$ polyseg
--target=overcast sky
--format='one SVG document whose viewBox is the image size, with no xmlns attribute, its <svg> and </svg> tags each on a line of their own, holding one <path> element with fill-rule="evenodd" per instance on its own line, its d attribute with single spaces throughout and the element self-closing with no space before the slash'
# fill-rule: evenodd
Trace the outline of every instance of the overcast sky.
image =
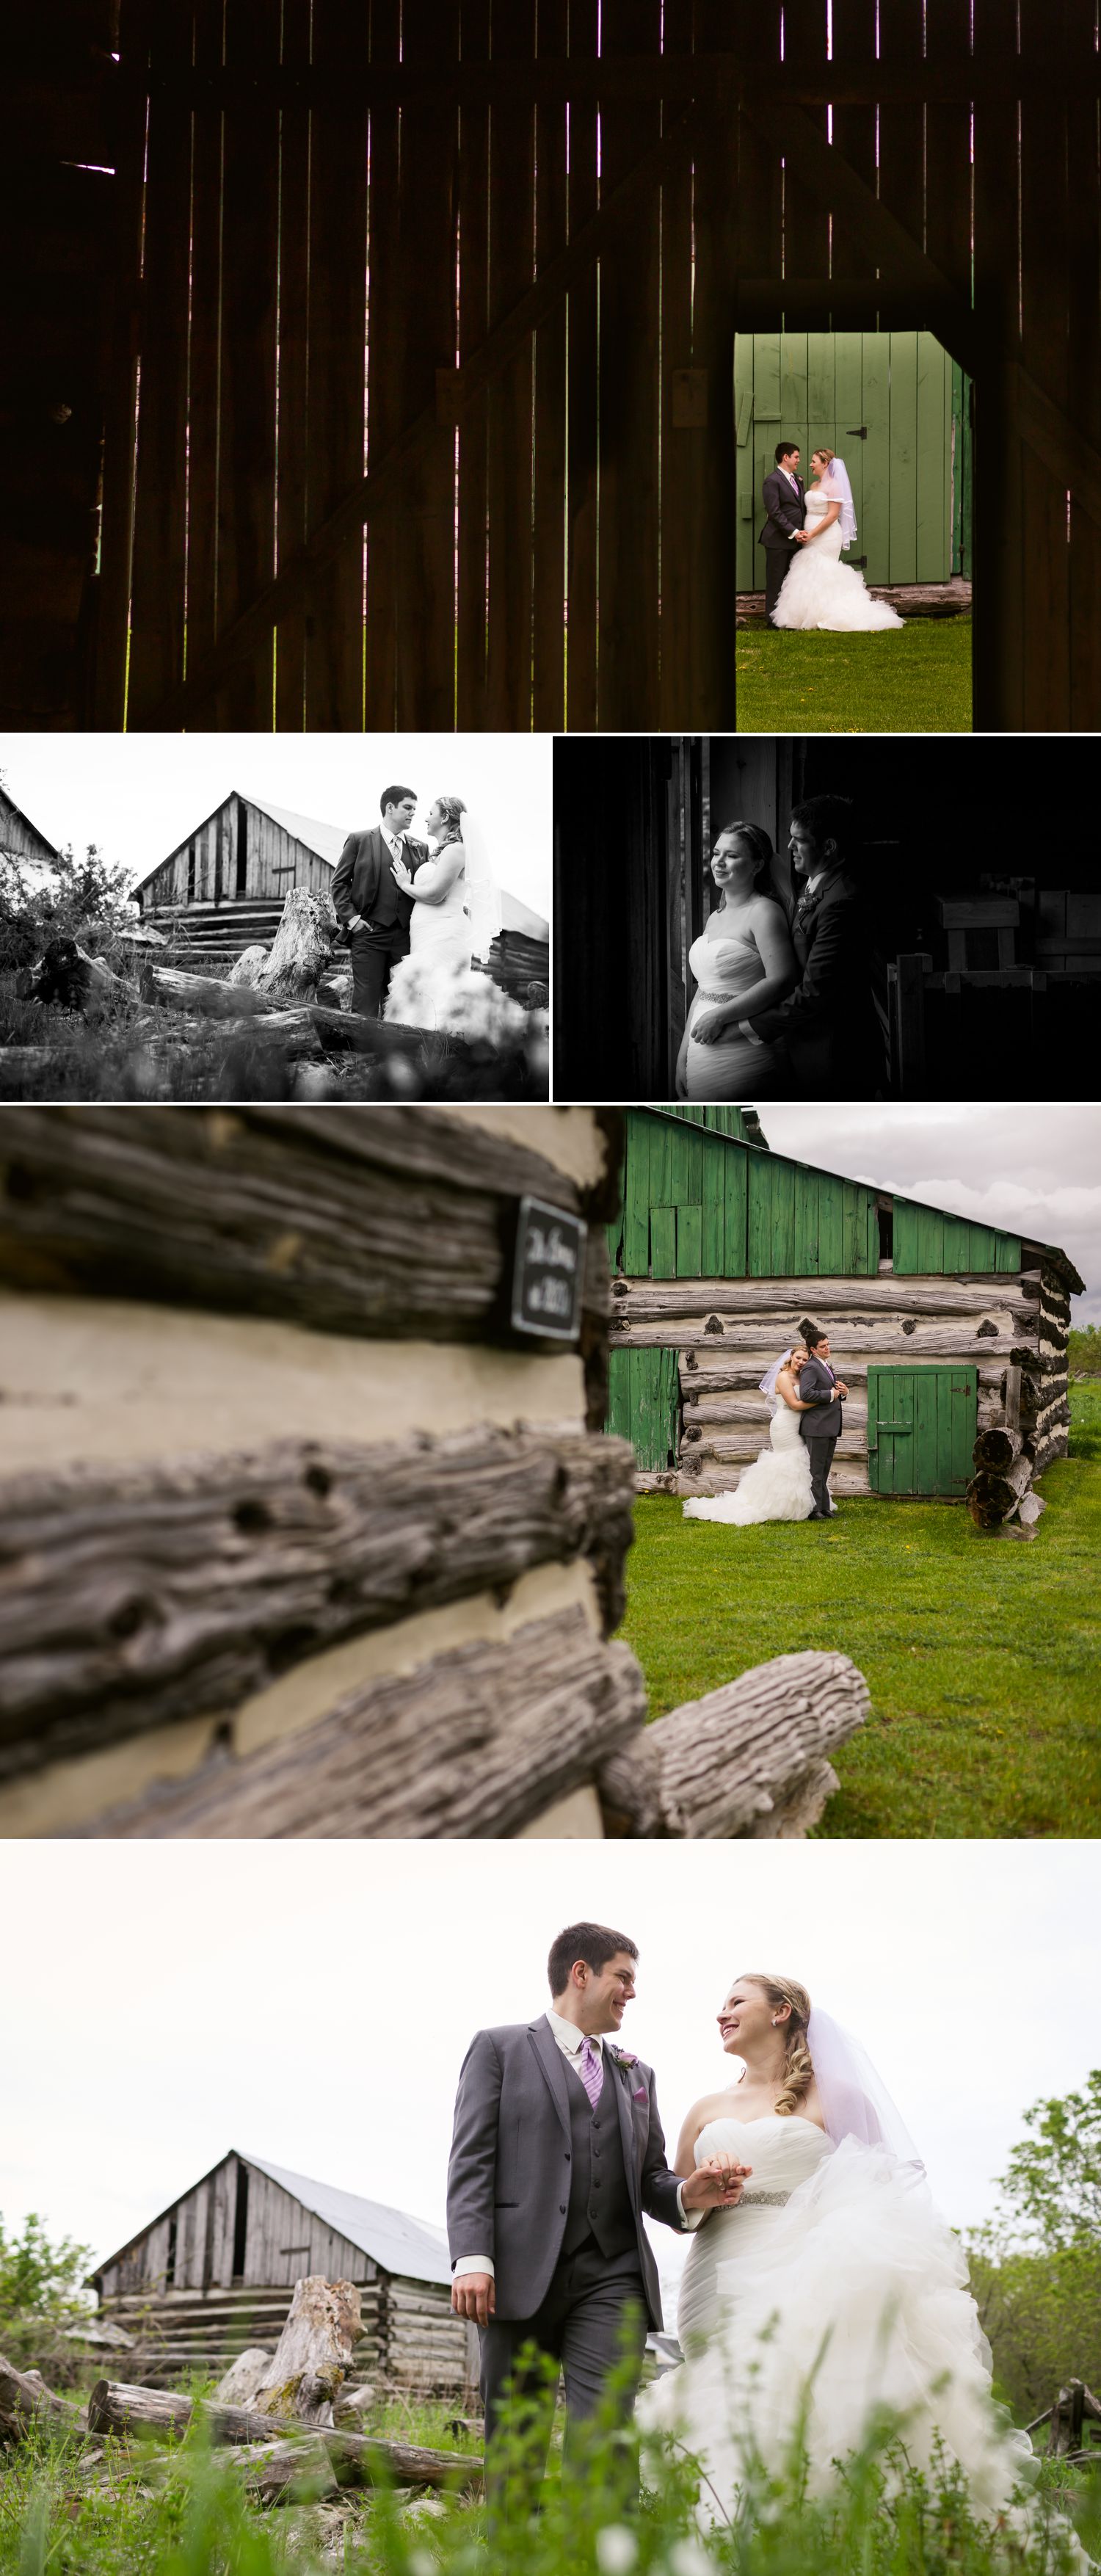
<svg viewBox="0 0 1101 2576">
<path fill-rule="evenodd" d="M 11 798 L 55 847 L 96 845 L 104 858 L 137 876 L 169 853 L 235 789 L 348 831 L 377 821 L 380 791 L 391 782 L 413 786 L 420 796 L 419 825 L 437 793 L 459 794 L 478 816 L 486 832 L 502 886 L 548 918 L 551 900 L 551 746 L 548 738 L 519 735 L 199 734 L 69 735 L 61 747 L 53 737 L 29 734 L 0 735 L 0 774 Z"/>
<path fill-rule="evenodd" d="M 765 1136 L 776 1151 L 913 1196 L 957 1214 L 1057 1245 L 1067 1253 L 1086 1283 L 1087 1294 L 1071 1303 L 1074 1323 L 1101 1321 L 1101 1106 L 1076 1104 L 763 1103 L 760 1114 Z"/>
<path fill-rule="evenodd" d="M 983 2218 L 1029 2103 L 1074 2088 L 1101 2058 L 1101 1937 L 1094 1845 L 825 1841 L 733 1844 L 450 1843 L 26 1843 L 4 1849 L 5 1911 L 23 1962 L 0 1995 L 0 2209 L 8 2226 L 36 2208 L 49 2224 L 109 2254 L 234 2146 L 441 2224 L 455 2078 L 470 2034 L 482 2023 L 528 2019 L 544 2007 L 549 1940 L 567 1921 L 594 1916 L 633 1936 L 641 1951 L 639 1994 L 628 2015 L 624 2043 L 654 2064 L 671 2157 L 684 2110 L 725 2076 L 713 2021 L 731 1978 L 752 1968 L 788 1972 L 866 2042 L 917 2138 L 941 2206 L 957 2226 Z M 665 2280 L 679 2271 L 677 2239 L 655 2230 Z"/>
</svg>

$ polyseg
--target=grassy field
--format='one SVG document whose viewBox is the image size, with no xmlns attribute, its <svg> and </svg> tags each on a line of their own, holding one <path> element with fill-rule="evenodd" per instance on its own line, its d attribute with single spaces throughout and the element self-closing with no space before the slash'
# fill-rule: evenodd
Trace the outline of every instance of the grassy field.
<svg viewBox="0 0 1101 2576">
<path fill-rule="evenodd" d="M 971 618 L 961 616 L 943 619 L 913 619 L 901 633 L 858 634 L 790 633 L 764 627 L 741 630 L 736 645 L 737 731 L 757 733 L 970 732 L 972 723 Z"/>
<path fill-rule="evenodd" d="M 832 1524 L 770 1524 L 742 1529 L 685 1521 L 679 1500 L 649 1496 L 638 1503 L 624 1629 L 646 1672 L 654 1716 L 777 1654 L 807 1648 L 840 1648 L 858 1664 L 870 1684 L 873 1715 L 835 1761 L 841 1788 L 828 1805 L 819 1833 L 836 1837 L 1094 1836 L 1101 1826 L 1101 1382 L 1072 1388 L 1072 1455 L 1050 1466 L 1038 1489 L 1048 1505 L 1034 1539 L 980 1534 L 959 1505 L 846 1500 Z"/>
</svg>

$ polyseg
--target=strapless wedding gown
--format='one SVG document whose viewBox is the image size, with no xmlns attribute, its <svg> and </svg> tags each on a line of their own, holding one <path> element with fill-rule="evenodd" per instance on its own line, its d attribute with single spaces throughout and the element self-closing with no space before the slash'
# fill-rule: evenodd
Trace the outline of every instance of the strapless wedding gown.
<svg viewBox="0 0 1101 2576">
<path fill-rule="evenodd" d="M 410 920 L 410 953 L 394 965 L 383 1016 L 387 1020 L 432 1029 L 463 1025 L 465 989 L 471 970 L 471 930 L 466 908 L 465 874 L 461 870 L 439 905 L 415 902 Z M 418 882 L 432 884 L 435 860 L 429 859 L 418 872 Z"/>
<path fill-rule="evenodd" d="M 800 1521 L 808 1518 L 813 1508 L 809 1451 L 799 1431 L 800 1417 L 779 1398 L 774 1407 L 770 1427 L 769 1444 L 743 1472 L 735 1490 L 715 1497 L 692 1499 L 684 1503 L 684 1516 L 743 1526 L 766 1521 Z"/>
<path fill-rule="evenodd" d="M 831 2483 L 835 2463 L 860 2446 L 870 2417 L 883 2408 L 906 2418 L 904 2440 L 910 2461 L 932 2469 L 938 2440 L 966 2474 L 977 2511 L 1000 2513 L 1026 2474 L 1033 2455 L 1026 2435 L 1012 2431 L 990 2402 L 990 2359 L 958 2242 L 932 2203 L 924 2179 L 881 2148 L 866 2148 L 850 2138 L 836 2147 L 811 2121 L 775 2113 L 745 2124 L 726 2116 L 706 2125 L 695 2146 L 697 2164 L 721 2148 L 754 2169 L 740 2205 L 710 2214 L 694 2235 L 683 2278 L 677 2325 L 686 2361 L 644 2390 L 638 2409 L 641 2429 L 670 2432 L 700 2460 L 708 2480 L 698 2509 L 704 2522 L 732 2517 L 754 2456 L 769 2472 L 781 2469 L 803 2407 L 810 2486 L 819 2493 Z"/>
<path fill-rule="evenodd" d="M 757 1044 L 745 1038 L 736 1028 L 715 1043 L 698 1043 L 691 1034 L 695 1019 L 718 1003 L 729 1004 L 762 980 L 766 970 L 752 937 L 710 938 L 704 933 L 692 943 L 688 963 L 698 987 L 689 1012 L 685 1072 L 687 1096 L 692 1100 L 720 1102 L 761 1095 L 764 1080 L 777 1071 L 782 1060 L 781 1049 L 771 1044 Z"/>
<path fill-rule="evenodd" d="M 841 562 L 842 534 L 840 517 L 810 544 L 791 547 L 792 557 L 774 613 L 774 625 L 784 628 L 841 631 L 869 631 L 901 628 L 904 622 L 889 604 L 872 598 L 859 570 Z M 806 495 L 805 508 L 808 526 L 822 518 L 830 505 L 829 496 L 812 488 Z"/>
</svg>

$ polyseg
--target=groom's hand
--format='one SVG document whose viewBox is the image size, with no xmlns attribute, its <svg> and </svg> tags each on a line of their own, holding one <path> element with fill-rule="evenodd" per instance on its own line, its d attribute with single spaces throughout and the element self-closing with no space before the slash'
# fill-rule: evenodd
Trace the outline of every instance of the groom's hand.
<svg viewBox="0 0 1101 2576">
<path fill-rule="evenodd" d="M 692 1025 L 691 1034 L 694 1040 L 706 1044 L 719 1041 L 728 1029 L 728 1014 L 720 1008 L 699 1013 Z"/>
<path fill-rule="evenodd" d="M 684 2207 L 709 2210 L 717 2206 L 734 2206 L 741 2198 L 745 2182 L 752 2174 L 752 2168 L 741 2164 L 724 2152 L 720 2152 L 697 2168 L 691 2177 L 684 2182 L 682 2195 Z"/>
<path fill-rule="evenodd" d="M 453 2313 L 484 2328 L 495 2313 L 495 2284 L 492 2276 L 484 2273 L 468 2273 L 454 2280 L 452 2287 L 451 2304 Z"/>
</svg>

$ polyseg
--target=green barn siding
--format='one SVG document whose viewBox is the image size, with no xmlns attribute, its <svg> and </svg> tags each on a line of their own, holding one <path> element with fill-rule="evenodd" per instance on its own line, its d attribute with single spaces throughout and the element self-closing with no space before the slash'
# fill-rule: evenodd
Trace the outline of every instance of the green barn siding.
<svg viewBox="0 0 1101 2576">
<path fill-rule="evenodd" d="M 635 1278 L 875 1275 L 879 1263 L 876 1194 L 860 1184 L 789 1161 L 691 1120 L 643 1108 L 628 1111 L 622 1215 L 608 1231 L 612 1266 Z"/>
<path fill-rule="evenodd" d="M 969 1365 L 940 1366 L 870 1367 L 868 1374 L 868 1459 L 871 1490 L 878 1494 L 963 1497 L 972 1471 L 972 1455 L 977 1425 L 977 1369 Z"/>
<path fill-rule="evenodd" d="M 896 1196 L 893 1205 L 893 1268 L 896 1275 L 973 1273 L 977 1274 L 1018 1273 L 1022 1266 L 1021 1238 L 929 1208 Z"/>
<path fill-rule="evenodd" d="M 631 1442 L 639 1468 L 660 1472 L 675 1462 L 679 1438 L 679 1380 L 677 1352 L 672 1348 L 613 1350 L 609 1358 L 609 1397 L 607 1429 Z"/>
<path fill-rule="evenodd" d="M 970 570 L 970 439 L 968 385 L 933 334 L 901 331 L 739 334 L 735 344 L 734 392 L 736 433 L 736 587 L 743 592 L 763 587 L 763 558 L 757 540 L 761 523 L 761 487 L 781 433 L 799 441 L 804 479 L 809 479 L 809 454 L 822 443 L 843 454 L 852 483 L 858 527 L 855 555 L 867 557 L 866 577 L 871 583 L 945 582 L 954 570 Z"/>
</svg>

